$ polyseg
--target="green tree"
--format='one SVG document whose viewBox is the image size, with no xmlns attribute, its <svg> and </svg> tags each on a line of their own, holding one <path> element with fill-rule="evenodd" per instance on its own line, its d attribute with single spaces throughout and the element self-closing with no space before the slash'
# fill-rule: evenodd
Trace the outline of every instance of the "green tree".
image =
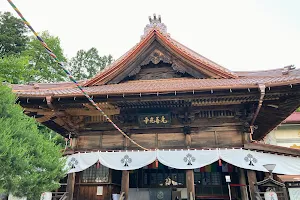
<svg viewBox="0 0 300 200">
<path fill-rule="evenodd" d="M 10 12 L 6 12 L 2 13 L 0 11 L 0 58 L 4 55 L 19 54 L 24 50 L 28 41 L 28 37 L 26 34 L 28 31 L 27 27 L 24 24 L 21 20 L 13 16 Z"/>
<path fill-rule="evenodd" d="M 25 56 L 10 55 L 8 56 L 3 56 L 0 60 L 0 79 L 3 81 L 8 82 L 14 84 L 22 83 L 26 83 L 33 80 L 35 75 L 37 71 L 29 67 L 29 57 Z"/>
<path fill-rule="evenodd" d="M 76 56 L 72 58 L 69 64 L 69 67 L 72 74 L 76 79 L 80 80 L 90 78 L 94 76 L 95 74 L 104 69 L 104 67 L 111 63 L 113 59 L 111 55 L 101 57 L 100 55 L 99 57 L 98 51 L 97 49 L 93 47 L 87 51 L 83 50 L 79 50 L 76 55 Z"/>
<path fill-rule="evenodd" d="M 16 99 L 10 88 L 0 83 L 0 136 L 1 140 L 0 145 L 0 167 L 1 171 L 0 176 L 0 191 L 4 191 L 20 197 L 25 196 L 31 200 L 39 199 L 42 192 L 54 190 L 59 187 L 59 180 L 65 176 L 63 169 L 65 165 L 65 161 L 62 157 L 59 146 L 55 145 L 53 141 L 46 138 L 40 132 L 34 119 L 26 116 L 20 106 L 15 104 Z"/>
<path fill-rule="evenodd" d="M 40 82 L 55 82 L 67 80 L 64 72 L 58 65 L 54 60 L 46 51 L 44 48 L 36 38 L 37 37 L 31 36 L 25 51 L 21 53 L 22 55 L 30 57 L 30 68 L 36 71 L 33 81 Z M 40 35 L 57 57 L 60 62 L 66 62 L 67 60 L 63 53 L 63 50 L 60 43 L 60 39 L 58 37 L 50 35 L 48 31 L 43 31 Z"/>
</svg>

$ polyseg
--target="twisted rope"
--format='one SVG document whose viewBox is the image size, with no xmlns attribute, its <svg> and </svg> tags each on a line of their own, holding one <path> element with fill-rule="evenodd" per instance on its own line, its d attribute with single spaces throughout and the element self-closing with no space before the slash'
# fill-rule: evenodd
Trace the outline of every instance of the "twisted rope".
<svg viewBox="0 0 300 200">
<path fill-rule="evenodd" d="M 144 147 L 140 145 L 136 142 L 133 140 L 116 125 L 104 112 L 93 100 L 78 83 L 69 71 L 64 67 L 63 63 L 59 61 L 57 57 L 53 52 L 38 34 L 32 27 L 29 22 L 25 19 L 19 10 L 11 0 L 7 0 L 12 7 L 17 13 L 20 17 L 24 23 L 33 33 L 36 37 L 41 43 L 48 53 L 55 61 L 60 67 L 68 76 L 69 78 L 77 87 L 82 93 L 97 110 L 104 116 L 107 121 L 113 125 L 115 129 L 116 129 L 126 138 L 134 144 L 144 150 L 149 150 Z"/>
</svg>

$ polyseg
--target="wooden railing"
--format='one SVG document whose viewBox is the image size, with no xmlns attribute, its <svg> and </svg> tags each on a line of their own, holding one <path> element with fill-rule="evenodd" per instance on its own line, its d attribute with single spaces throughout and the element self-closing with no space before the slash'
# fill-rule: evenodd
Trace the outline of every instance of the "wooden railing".
<svg viewBox="0 0 300 200">
<path fill-rule="evenodd" d="M 68 193 L 66 192 L 53 192 L 52 195 L 52 200 L 66 200 L 68 196 Z"/>
</svg>

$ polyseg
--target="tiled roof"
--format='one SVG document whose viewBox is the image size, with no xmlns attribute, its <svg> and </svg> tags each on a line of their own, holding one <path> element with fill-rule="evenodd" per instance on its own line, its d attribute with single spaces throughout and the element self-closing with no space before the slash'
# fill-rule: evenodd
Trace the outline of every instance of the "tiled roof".
<svg viewBox="0 0 300 200">
<path fill-rule="evenodd" d="M 213 68 L 227 73 L 231 75 L 236 78 L 237 76 L 237 74 L 236 73 L 229 70 L 216 63 L 205 57 L 192 50 L 184 45 L 175 40 L 170 37 L 166 38 L 174 45 L 183 52 L 197 60 L 204 64 L 209 66 Z"/>
<path fill-rule="evenodd" d="M 202 65 L 206 66 L 206 70 L 219 74 L 222 78 L 237 78 L 238 76 L 233 72 L 204 57 L 173 39 L 171 38 L 169 34 L 163 33 L 158 29 L 154 28 L 148 34 L 141 39 L 142 40 L 122 56 L 91 79 L 86 82 L 85 86 L 99 85 L 104 84 L 110 79 L 108 77 L 112 76 L 118 72 L 121 72 L 126 66 L 125 64 L 129 62 L 133 58 L 137 55 L 144 46 L 154 37 L 158 38 L 168 46 L 173 49 L 179 52 L 183 56 L 190 60 L 197 65 Z"/>
<path fill-rule="evenodd" d="M 277 175 L 281 180 L 283 182 L 300 182 L 300 175 Z"/>
<path fill-rule="evenodd" d="M 197 91 L 214 90 L 227 89 L 250 88 L 256 88 L 258 84 L 264 84 L 268 87 L 284 85 L 295 84 L 300 83 L 300 75 L 296 76 L 266 77 L 249 78 L 227 79 L 205 79 L 183 78 L 166 79 L 152 80 L 145 80 L 129 81 L 124 83 L 96 86 L 84 87 L 87 93 L 91 95 L 101 95 L 124 94 L 154 93 L 160 92 L 164 92 Z M 34 86 L 24 85 L 13 85 L 13 90 L 17 95 L 25 97 L 54 96 L 83 96 L 77 88 L 69 86 L 48 88 L 43 87 L 34 89 Z"/>
<path fill-rule="evenodd" d="M 280 146 L 267 144 L 257 143 L 247 143 L 245 144 L 244 145 L 244 149 L 254 150 L 267 152 L 271 152 L 275 153 L 288 155 L 295 156 L 300 156 L 300 149 L 296 149 Z"/>
<path fill-rule="evenodd" d="M 145 93 L 193 91 L 197 91 L 240 88 L 250 88 L 257 87 L 257 84 L 265 84 L 267 87 L 300 83 L 300 70 L 296 70 L 291 68 L 283 73 L 284 69 L 280 69 L 251 72 L 233 72 L 219 65 L 195 52 L 171 38 L 164 28 L 160 28 L 153 23 L 146 27 L 147 30 L 139 43 L 138 43 L 121 57 L 91 79 L 86 81 L 81 81 L 80 83 L 90 95 L 130 94 Z M 172 79 L 150 80 L 142 80 L 130 81 L 123 83 L 107 85 L 107 82 L 117 75 L 123 72 L 126 68 L 128 63 L 135 59 L 144 48 L 155 39 L 162 43 L 173 51 L 185 58 L 189 62 L 195 64 L 192 66 L 199 70 L 203 69 L 222 78 L 216 79 L 202 79 L 188 78 Z M 29 97 L 58 96 L 80 96 L 82 95 L 73 83 L 53 83 L 43 84 L 39 83 L 31 85 L 13 85 L 13 91 L 20 96 Z"/>
</svg>

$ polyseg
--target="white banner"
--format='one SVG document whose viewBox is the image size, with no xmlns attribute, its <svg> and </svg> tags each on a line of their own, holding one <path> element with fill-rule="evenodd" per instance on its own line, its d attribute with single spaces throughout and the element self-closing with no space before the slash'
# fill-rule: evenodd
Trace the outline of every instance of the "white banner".
<svg viewBox="0 0 300 200">
<path fill-rule="evenodd" d="M 93 165 L 98 161 L 99 157 L 99 153 L 97 152 L 92 152 L 90 153 L 82 153 L 74 154 L 70 156 L 67 157 L 67 163 L 66 161 L 67 166 L 65 166 L 69 169 L 68 173 L 72 173 L 82 171 L 88 168 Z"/>
<path fill-rule="evenodd" d="M 159 162 L 166 166 L 167 166 L 178 169 L 194 169 L 202 167 L 210 164 L 218 160 L 219 158 L 218 150 L 169 150 L 171 151 L 165 150 L 157 150 L 157 158 Z"/>
<path fill-rule="evenodd" d="M 257 152 L 248 150 L 240 149 L 220 149 L 220 156 L 222 160 L 236 166 L 241 168 L 254 170 L 267 172 L 263 165 L 270 164 L 276 164 L 275 168 L 273 172 L 278 174 L 295 175 L 300 175 L 300 158 L 273 154 L 267 153 Z"/>
<path fill-rule="evenodd" d="M 99 159 L 101 164 L 109 168 L 117 170 L 133 170 L 141 168 L 152 163 L 156 160 L 156 151 L 122 151 L 118 152 L 100 152 L 99 155 Z"/>
<path fill-rule="evenodd" d="M 42 194 L 40 200 L 52 200 L 52 192 L 45 192 L 43 193 Z"/>
<path fill-rule="evenodd" d="M 109 168 L 117 170 L 133 170 L 138 169 L 153 163 L 156 159 L 161 163 L 166 166 L 178 169 L 196 169 L 210 164 L 220 159 L 224 160 L 224 161 L 240 168 L 268 172 L 262 165 L 269 164 L 277 164 L 273 172 L 279 174 L 296 175 L 300 175 L 300 158 L 253 151 L 241 149 L 214 149 L 212 150 L 168 150 L 146 151 L 130 151 L 108 152 L 77 153 L 67 157 L 67 168 L 70 169 L 68 173 L 83 171 L 93 165 L 99 160 L 101 164 Z"/>
<path fill-rule="evenodd" d="M 299 200 L 300 198 L 300 188 L 288 188 L 288 192 L 289 194 L 290 200 Z"/>
</svg>

